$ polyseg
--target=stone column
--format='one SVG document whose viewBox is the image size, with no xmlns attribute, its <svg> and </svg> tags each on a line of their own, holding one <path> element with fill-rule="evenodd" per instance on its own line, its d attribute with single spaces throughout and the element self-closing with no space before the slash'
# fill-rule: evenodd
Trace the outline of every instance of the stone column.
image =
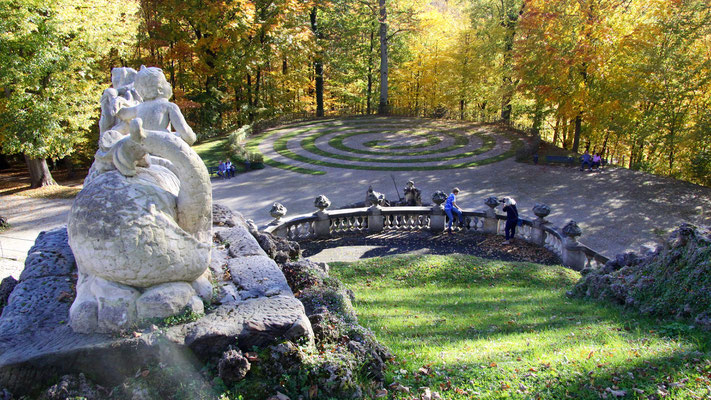
<svg viewBox="0 0 711 400">
<path fill-rule="evenodd" d="M 327 238 L 331 236 L 330 231 L 330 218 L 326 210 L 331 204 L 330 200 L 324 195 L 321 195 L 314 200 L 314 206 L 320 210 L 315 213 L 317 217 L 317 221 L 314 222 L 314 233 L 316 237 L 321 238 Z"/>
<path fill-rule="evenodd" d="M 533 208 L 533 212 L 538 218 L 532 221 L 531 239 L 531 243 L 541 246 L 545 246 L 545 237 L 544 226 L 549 223 L 545 218 L 545 217 L 549 215 L 551 211 L 549 206 L 545 204 L 536 204 Z"/>
<path fill-rule="evenodd" d="M 430 224 L 430 230 L 433 232 L 443 232 L 445 229 L 445 215 L 444 210 L 442 205 L 446 200 L 446 194 L 441 191 L 436 191 L 432 196 L 432 200 L 434 204 L 431 209 Z"/>
<path fill-rule="evenodd" d="M 368 232 L 371 233 L 380 232 L 383 230 L 384 222 L 384 216 L 382 215 L 382 211 L 379 205 L 375 204 L 368 209 Z"/>
<path fill-rule="evenodd" d="M 564 239 L 562 249 L 562 260 L 564 265 L 578 271 L 584 269 L 586 262 L 586 258 L 584 253 L 577 240 L 577 237 L 581 236 L 582 232 L 580 228 L 575 221 L 571 220 L 563 227 L 562 231 Z"/>
<path fill-rule="evenodd" d="M 489 208 L 485 211 L 486 215 L 483 225 L 483 233 L 498 234 L 498 221 L 496 212 L 494 208 L 500 204 L 497 198 L 493 196 L 486 198 L 485 203 Z"/>
</svg>

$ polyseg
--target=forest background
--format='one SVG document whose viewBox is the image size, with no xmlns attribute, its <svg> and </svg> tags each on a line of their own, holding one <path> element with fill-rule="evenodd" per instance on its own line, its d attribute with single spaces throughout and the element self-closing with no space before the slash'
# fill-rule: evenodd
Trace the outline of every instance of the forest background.
<svg viewBox="0 0 711 400">
<path fill-rule="evenodd" d="M 109 86 L 112 67 L 149 65 L 162 68 L 174 89 L 174 98 L 201 139 L 224 135 L 260 121 L 327 115 L 393 114 L 504 123 L 522 128 L 550 143 L 579 153 L 588 148 L 621 166 L 711 185 L 711 4 L 706 0 L 142 0 L 136 1 L 0 0 L 0 154 L 23 154 L 35 187 L 53 182 L 45 161 L 62 159 L 66 165 L 89 164 L 98 144 L 99 99 L 103 90 Z"/>
</svg>

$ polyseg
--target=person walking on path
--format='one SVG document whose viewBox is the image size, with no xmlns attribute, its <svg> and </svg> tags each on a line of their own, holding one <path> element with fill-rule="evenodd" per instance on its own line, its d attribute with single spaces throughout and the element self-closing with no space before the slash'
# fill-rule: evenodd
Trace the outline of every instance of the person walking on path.
<svg viewBox="0 0 711 400">
<path fill-rule="evenodd" d="M 502 244 L 509 244 L 515 235 L 516 226 L 518 225 L 518 220 L 519 218 L 515 200 L 509 197 L 502 199 L 504 204 L 503 211 L 507 214 L 506 218 L 505 231 L 505 240 Z"/>
<path fill-rule="evenodd" d="M 456 186 L 448 197 L 446 201 L 444 206 L 444 210 L 449 220 L 447 228 L 447 231 L 450 235 L 452 232 L 453 214 L 457 214 L 459 222 L 459 226 L 462 227 L 464 223 L 462 211 L 461 210 L 456 203 L 456 196 L 459 192 L 459 190 Z"/>
</svg>

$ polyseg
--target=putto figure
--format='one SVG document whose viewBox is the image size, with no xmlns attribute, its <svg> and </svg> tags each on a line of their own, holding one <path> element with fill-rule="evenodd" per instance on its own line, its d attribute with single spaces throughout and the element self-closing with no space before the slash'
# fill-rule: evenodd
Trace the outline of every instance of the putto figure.
<svg viewBox="0 0 711 400">
<path fill-rule="evenodd" d="M 203 312 L 203 300 L 210 301 L 212 288 L 209 278 L 210 246 L 212 235 L 212 199 L 209 175 L 201 159 L 189 146 L 197 140 L 177 105 L 168 101 L 173 93 L 161 69 L 142 67 L 138 72 L 128 69 L 112 70 L 114 88 L 106 90 L 102 99 L 102 108 L 100 148 L 90 174 L 72 207 L 68 227 L 70 245 L 77 261 L 79 272 L 76 298 L 70 310 L 70 324 L 76 332 L 112 332 L 124 330 L 141 321 L 167 317 L 186 311 Z"/>
</svg>

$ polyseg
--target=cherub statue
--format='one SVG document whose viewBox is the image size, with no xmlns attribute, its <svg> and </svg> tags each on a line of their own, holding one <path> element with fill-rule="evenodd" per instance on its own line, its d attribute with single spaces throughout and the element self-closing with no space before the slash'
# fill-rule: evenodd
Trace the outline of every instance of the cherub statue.
<svg viewBox="0 0 711 400">
<path fill-rule="evenodd" d="M 168 101 L 171 96 L 171 89 L 161 69 L 142 67 L 135 75 L 135 95 L 129 89 L 115 97 L 113 92 L 106 93 L 106 105 L 116 107 L 105 110 L 104 127 L 112 123 L 112 127 L 102 133 L 100 149 L 92 166 L 93 175 L 87 178 L 72 207 L 68 224 L 69 242 L 76 259 L 79 272 L 76 298 L 70 310 L 70 324 L 76 332 L 113 332 L 127 329 L 137 322 L 174 315 L 188 309 L 198 313 L 203 311 L 202 299 L 210 301 L 212 287 L 209 279 L 210 247 L 212 236 L 212 195 L 209 175 L 203 162 L 189 145 L 195 142 L 196 136 L 185 120 L 177 105 Z M 119 76 L 118 86 L 125 88 L 132 75 L 128 72 Z M 128 106 L 138 98 L 144 102 Z"/>
</svg>

